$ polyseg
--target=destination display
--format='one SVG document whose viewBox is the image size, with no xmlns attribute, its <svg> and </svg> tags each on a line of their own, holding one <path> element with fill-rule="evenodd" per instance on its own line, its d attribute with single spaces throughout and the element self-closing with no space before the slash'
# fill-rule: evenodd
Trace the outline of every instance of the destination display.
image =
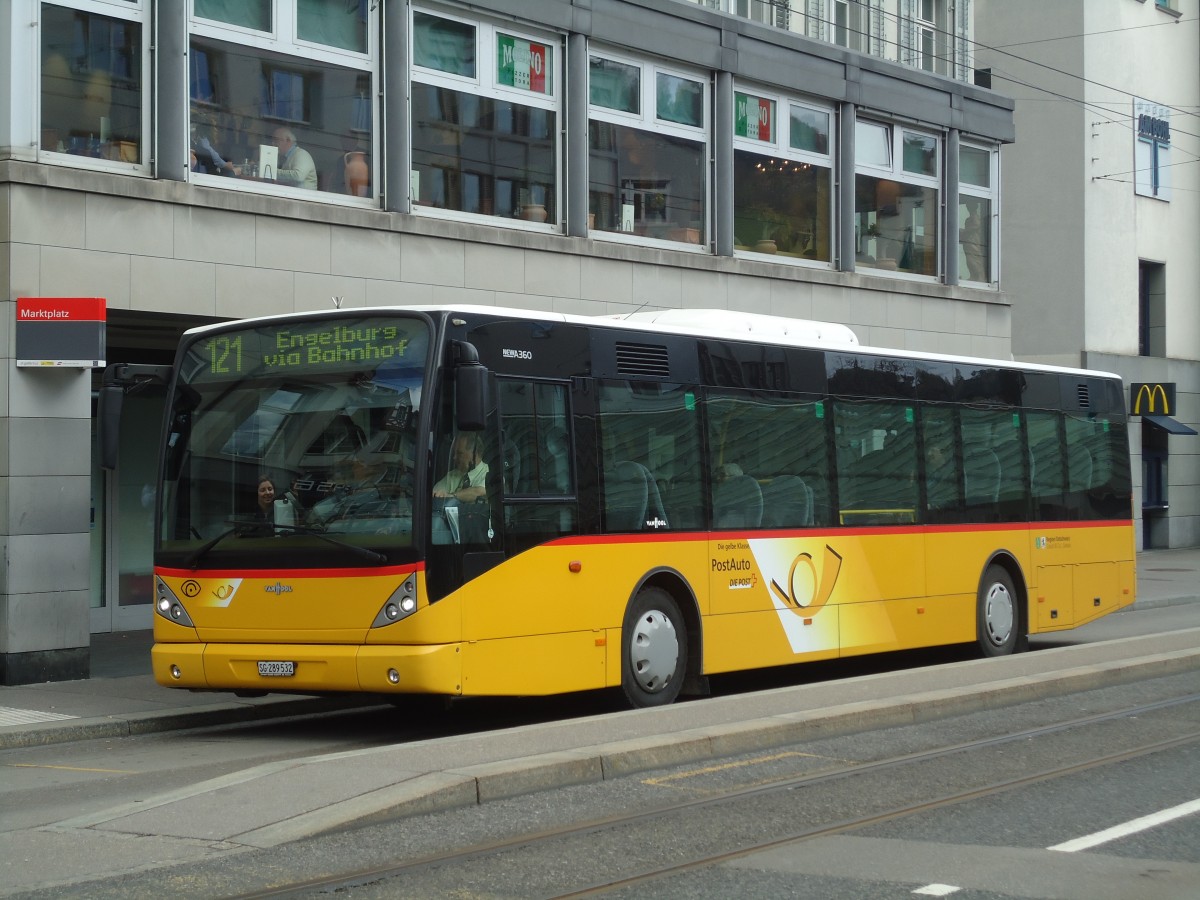
<svg viewBox="0 0 1200 900">
<path fill-rule="evenodd" d="M 424 322 L 394 318 L 364 317 L 352 319 L 303 322 L 285 321 L 242 331 L 227 331 L 203 337 L 189 348 L 183 372 L 190 383 L 259 377 L 372 370 L 386 364 L 404 362 L 406 368 L 423 366 L 428 347 L 428 333 Z"/>
</svg>

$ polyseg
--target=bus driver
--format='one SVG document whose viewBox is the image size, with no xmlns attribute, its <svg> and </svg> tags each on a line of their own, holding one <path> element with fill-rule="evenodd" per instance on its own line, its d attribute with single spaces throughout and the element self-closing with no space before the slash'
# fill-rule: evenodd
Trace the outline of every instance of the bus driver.
<svg viewBox="0 0 1200 900">
<path fill-rule="evenodd" d="M 432 497 L 439 499 L 455 499 L 464 504 L 472 503 L 484 497 L 486 492 L 486 478 L 490 467 L 482 460 L 483 450 L 483 440 L 479 433 L 460 433 L 455 439 L 452 449 L 452 467 L 432 488 Z"/>
</svg>

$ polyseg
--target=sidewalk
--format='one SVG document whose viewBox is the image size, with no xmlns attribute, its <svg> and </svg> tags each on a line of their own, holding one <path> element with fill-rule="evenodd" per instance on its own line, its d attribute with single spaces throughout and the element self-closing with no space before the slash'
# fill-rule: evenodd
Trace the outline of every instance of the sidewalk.
<svg viewBox="0 0 1200 900">
<path fill-rule="evenodd" d="M 0 749 L 243 722 L 379 704 L 379 699 L 368 695 L 345 695 L 321 698 L 274 694 L 259 698 L 238 698 L 228 694 L 187 692 L 159 687 L 151 677 L 149 659 L 152 631 L 92 635 L 91 678 L 87 680 L 0 687 Z M 1147 551 L 1138 554 L 1138 598 L 1133 608 L 1140 609 L 1200 601 L 1200 547 L 1176 550 Z"/>
</svg>

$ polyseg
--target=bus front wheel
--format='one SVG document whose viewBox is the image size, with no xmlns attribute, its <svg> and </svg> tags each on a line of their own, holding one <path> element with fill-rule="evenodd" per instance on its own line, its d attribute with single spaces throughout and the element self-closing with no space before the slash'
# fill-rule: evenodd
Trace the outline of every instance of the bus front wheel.
<svg viewBox="0 0 1200 900">
<path fill-rule="evenodd" d="M 667 592 L 658 587 L 646 587 L 641 590 L 627 608 L 622 631 L 622 688 L 630 704 L 636 708 L 666 705 L 672 703 L 680 693 L 687 666 L 687 641 L 686 626 L 677 604 Z"/>
<path fill-rule="evenodd" d="M 1006 656 L 1018 651 L 1024 645 L 1019 595 L 1008 571 L 999 565 L 989 565 L 985 571 L 979 590 L 977 606 L 977 633 L 978 643 L 984 655 L 990 657 Z"/>
</svg>

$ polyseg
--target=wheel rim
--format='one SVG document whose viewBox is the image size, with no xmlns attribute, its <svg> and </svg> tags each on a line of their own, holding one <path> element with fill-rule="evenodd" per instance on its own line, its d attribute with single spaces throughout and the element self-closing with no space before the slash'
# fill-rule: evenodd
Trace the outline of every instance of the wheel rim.
<svg viewBox="0 0 1200 900">
<path fill-rule="evenodd" d="M 1003 646 L 1008 640 L 1011 634 L 1014 622 L 1014 606 L 1013 599 L 1006 586 L 1000 583 L 994 583 L 986 594 L 984 606 L 984 619 L 988 638 L 992 644 L 998 647 Z"/>
<path fill-rule="evenodd" d="M 648 693 L 657 693 L 669 685 L 675 672 L 679 654 L 679 645 L 676 629 L 668 616 L 657 610 L 649 610 L 637 620 L 632 631 L 629 648 L 630 667 L 634 678 L 641 689 Z"/>
</svg>

